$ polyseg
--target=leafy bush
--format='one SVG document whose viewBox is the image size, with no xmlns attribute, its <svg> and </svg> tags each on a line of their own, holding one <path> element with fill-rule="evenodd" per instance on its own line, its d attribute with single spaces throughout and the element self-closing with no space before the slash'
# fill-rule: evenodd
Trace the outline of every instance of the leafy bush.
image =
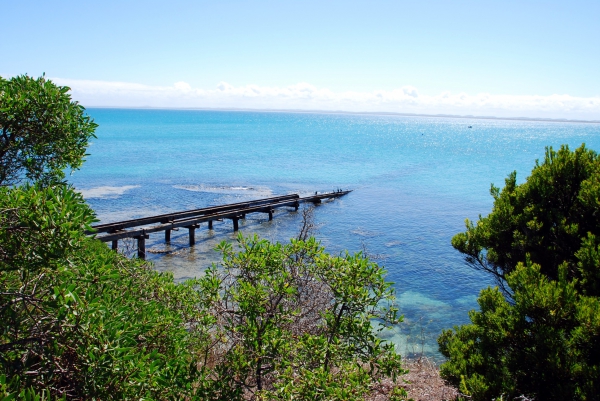
<svg viewBox="0 0 600 401">
<path fill-rule="evenodd" d="M 567 263 L 569 279 L 577 279 L 581 290 L 590 295 L 600 296 L 597 285 L 600 275 L 594 266 L 582 265 L 578 253 L 584 241 L 593 242 L 594 249 L 600 247 L 600 214 L 598 210 L 600 203 L 600 160 L 597 153 L 582 146 L 573 152 L 565 145 L 557 151 L 547 147 L 543 163 L 537 162 L 527 181 L 519 186 L 516 182 L 516 171 L 509 175 L 502 190 L 492 185 L 491 192 L 495 202 L 492 211 L 487 217 L 480 217 L 476 224 L 466 220 L 466 232 L 455 235 L 452 239 L 452 245 L 465 255 L 467 263 L 474 267 L 488 272 L 497 278 L 501 288 L 505 281 L 505 275 L 514 270 L 519 262 L 524 263 L 527 257 L 534 263 L 540 265 L 542 273 L 552 279 L 558 279 L 558 269 L 561 264 Z"/>
<path fill-rule="evenodd" d="M 70 88 L 58 86 L 43 76 L 37 79 L 24 75 L 6 79 L 0 77 L 0 185 L 11 185 L 21 183 L 25 181 L 50 183 L 63 180 L 65 168 L 77 169 L 81 166 L 89 140 L 95 137 L 94 132 L 97 126 L 90 117 L 84 114 L 85 109 L 76 102 L 72 102 L 68 92 Z"/>
<path fill-rule="evenodd" d="M 213 319 L 201 310 L 202 300 L 192 282 L 177 286 L 170 275 L 154 272 L 139 260 L 127 260 L 98 241 L 85 237 L 83 229 L 90 223 L 92 215 L 80 196 L 67 186 L 48 188 L 29 187 L 10 189 L 2 188 L 1 208 L 8 211 L 0 228 L 4 253 L 0 275 L 0 320 L 4 323 L 0 334 L 1 366 L 5 381 L 5 393 L 17 393 L 28 388 L 48 391 L 55 397 L 108 399 L 145 396 L 154 399 L 176 398 L 193 392 L 192 384 L 200 377 L 195 361 L 198 353 L 205 348 L 206 333 L 201 329 Z"/>
<path fill-rule="evenodd" d="M 288 244 L 273 243 L 254 237 L 238 236 L 239 251 L 235 251 L 232 245 L 224 242 L 219 247 L 224 256 L 222 268 L 213 266 L 200 281 L 201 290 L 212 298 L 211 313 L 217 320 L 212 332 L 214 346 L 211 350 L 214 367 L 206 395 L 222 399 L 239 399 L 252 395 L 260 399 L 351 400 L 363 399 L 373 381 L 402 374 L 400 359 L 392 344 L 384 343 L 376 333 L 401 321 L 393 304 L 394 297 L 391 284 L 384 280 L 384 270 L 359 254 L 334 257 L 328 255 L 315 239 L 293 240 Z M 378 329 L 374 330 L 373 319 L 378 321 Z"/>
<path fill-rule="evenodd" d="M 489 400 L 502 395 L 508 400 L 523 395 L 536 399 L 551 400 L 591 400 L 600 398 L 600 303 L 599 298 L 584 296 L 578 293 L 574 282 L 567 280 L 566 266 L 560 267 L 559 280 L 551 280 L 541 273 L 539 264 L 518 264 L 516 269 L 507 276 L 507 283 L 514 292 L 514 303 L 509 303 L 496 287 L 483 290 L 479 298 L 480 312 L 470 311 L 471 324 L 445 331 L 439 339 L 440 351 L 450 360 L 441 367 L 441 374 L 458 387 L 462 393 L 470 395 L 476 400 Z"/>
<path fill-rule="evenodd" d="M 598 209 L 600 197 L 600 161 L 596 153 L 582 147 L 572 152 L 564 145 L 558 152 L 548 149 L 543 163 L 537 163 L 527 181 L 520 185 L 516 185 L 516 172 L 510 175 L 503 190 L 493 187 L 494 207 L 489 216 L 480 219 L 475 226 L 467 220 L 467 231 L 453 237 L 452 244 L 465 255 L 468 263 L 491 273 L 497 278 L 502 290 L 489 288 L 482 291 L 478 300 L 480 311 L 470 311 L 471 324 L 444 331 L 438 340 L 441 352 L 449 359 L 441 368 L 441 375 L 475 400 L 514 399 L 521 396 L 543 400 L 600 400 L 600 249 L 597 235 L 600 228 Z"/>
<path fill-rule="evenodd" d="M 0 187 L 0 249 L 0 271 L 20 269 L 26 268 L 27 272 L 33 273 L 42 268 L 54 268 L 69 263 L 69 259 L 80 249 L 84 240 L 83 230 L 89 229 L 94 217 L 93 211 L 86 205 L 81 196 L 66 186 L 43 187 L 26 185 L 20 188 L 11 189 L 7 187 Z"/>
</svg>

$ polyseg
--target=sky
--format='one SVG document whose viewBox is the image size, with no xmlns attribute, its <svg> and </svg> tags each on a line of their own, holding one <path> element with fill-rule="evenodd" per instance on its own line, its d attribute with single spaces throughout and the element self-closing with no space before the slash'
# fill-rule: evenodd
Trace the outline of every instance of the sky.
<svg viewBox="0 0 600 401">
<path fill-rule="evenodd" d="M 542 1 L 400 1 L 330 1 L 204 0 L 134 1 L 60 1 L 0 0 L 3 33 L 0 39 L 0 76 L 7 78 L 16 75 L 46 76 L 59 84 L 71 87 L 71 96 L 86 107 L 147 107 L 282 109 L 555 118 L 600 120 L 600 0 Z"/>
</svg>

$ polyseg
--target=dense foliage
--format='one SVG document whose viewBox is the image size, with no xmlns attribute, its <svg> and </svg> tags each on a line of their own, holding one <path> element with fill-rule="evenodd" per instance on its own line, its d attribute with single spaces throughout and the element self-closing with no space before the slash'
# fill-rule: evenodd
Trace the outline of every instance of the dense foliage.
<svg viewBox="0 0 600 401">
<path fill-rule="evenodd" d="M 0 335 L 2 390 L 5 395 L 27 389 L 73 399 L 145 398 L 156 399 L 176 398 L 192 393 L 192 385 L 199 375 L 194 358 L 205 343 L 206 333 L 201 330 L 187 330 L 189 324 L 202 329 L 212 319 L 201 310 L 202 299 L 192 283 L 176 285 L 170 276 L 154 272 L 136 260 L 128 260 L 110 250 L 103 244 L 84 235 L 93 215 L 80 196 L 67 186 L 45 187 L 29 186 L 15 189 L 0 188 L 0 208 L 3 212 L 0 226 L 3 254 L 0 276 L 0 320 L 4 323 Z"/>
<path fill-rule="evenodd" d="M 560 264 L 567 263 L 568 278 L 577 280 L 582 291 L 589 295 L 600 296 L 600 271 L 593 265 L 582 264 L 581 251 L 583 246 L 596 248 L 600 243 L 600 162 L 597 154 L 583 146 L 572 152 L 566 145 L 556 151 L 548 147 L 543 163 L 537 162 L 531 174 L 523 184 L 517 185 L 516 171 L 509 175 L 502 190 L 492 185 L 491 192 L 495 202 L 492 211 L 487 217 L 480 217 L 475 225 L 467 219 L 467 231 L 452 237 L 452 245 L 466 256 L 467 263 L 489 272 L 499 279 L 500 284 L 504 283 L 507 274 L 514 270 L 519 262 L 525 262 L 527 254 L 532 262 L 539 265 L 543 274 L 552 279 L 557 279 Z"/>
<path fill-rule="evenodd" d="M 0 185 L 11 185 L 25 181 L 46 183 L 63 179 L 65 168 L 78 169 L 82 163 L 89 140 L 94 137 L 94 132 L 97 126 L 90 117 L 84 114 L 84 108 L 70 98 L 68 87 L 58 86 L 44 77 L 35 79 L 25 75 L 6 79 L 0 77 Z"/>
<path fill-rule="evenodd" d="M 439 339 L 440 351 L 449 359 L 441 368 L 442 375 L 474 400 L 511 399 L 518 397 L 545 400 L 596 400 L 600 398 L 600 176 L 600 161 L 596 153 L 582 146 L 573 152 L 564 145 L 558 152 L 548 148 L 543 163 L 537 163 L 527 181 L 520 185 L 516 183 L 516 173 L 510 174 L 502 191 L 492 186 L 494 205 L 492 212 L 474 225 L 467 221 L 467 232 L 456 235 L 452 240 L 454 247 L 464 254 L 468 263 L 491 273 L 496 277 L 503 290 L 489 288 L 482 291 L 479 298 L 480 312 L 470 312 L 471 324 L 444 331 Z"/>
</svg>

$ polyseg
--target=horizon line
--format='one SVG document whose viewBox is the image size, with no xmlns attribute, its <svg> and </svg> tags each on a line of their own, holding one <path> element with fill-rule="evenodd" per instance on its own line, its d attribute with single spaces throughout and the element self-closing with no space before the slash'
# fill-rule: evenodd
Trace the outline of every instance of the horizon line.
<svg viewBox="0 0 600 401">
<path fill-rule="evenodd" d="M 94 108 L 103 109 L 163 110 L 187 110 L 210 111 L 256 112 L 273 113 L 292 113 L 315 114 L 338 114 L 361 115 L 373 115 L 411 117 L 448 118 L 467 119 L 497 120 L 520 121 L 568 123 L 600 124 L 600 120 L 585 120 L 575 119 L 531 117 L 508 117 L 486 116 L 467 115 L 445 114 L 404 113 L 396 112 L 380 112 L 332 110 L 294 109 L 265 109 L 243 108 L 221 108 L 199 107 L 163 107 L 141 106 L 88 106 L 85 110 Z"/>
</svg>

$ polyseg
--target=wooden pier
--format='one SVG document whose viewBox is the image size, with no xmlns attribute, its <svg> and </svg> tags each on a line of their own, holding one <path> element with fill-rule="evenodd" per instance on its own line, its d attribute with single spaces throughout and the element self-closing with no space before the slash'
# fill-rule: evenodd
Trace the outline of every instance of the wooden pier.
<svg viewBox="0 0 600 401">
<path fill-rule="evenodd" d="M 87 233 L 104 242 L 111 242 L 114 250 L 118 249 L 118 239 L 133 238 L 137 239 L 138 257 L 142 259 L 146 258 L 146 249 L 145 240 L 149 238 L 149 234 L 163 231 L 165 236 L 165 242 L 170 243 L 171 231 L 186 227 L 189 231 L 189 243 L 191 247 L 195 244 L 195 230 L 199 228 L 201 223 L 208 223 L 208 229 L 213 229 L 213 221 L 222 221 L 227 219 L 232 221 L 234 231 L 239 230 L 239 219 L 245 219 L 246 214 L 255 213 L 263 213 L 268 214 L 268 219 L 272 220 L 274 211 L 279 208 L 286 207 L 292 207 L 297 211 L 301 203 L 310 203 L 317 204 L 325 200 L 340 197 L 350 192 L 340 191 L 324 193 L 303 197 L 293 194 L 219 206 L 172 213 L 149 217 L 93 226 L 94 230 Z"/>
</svg>

